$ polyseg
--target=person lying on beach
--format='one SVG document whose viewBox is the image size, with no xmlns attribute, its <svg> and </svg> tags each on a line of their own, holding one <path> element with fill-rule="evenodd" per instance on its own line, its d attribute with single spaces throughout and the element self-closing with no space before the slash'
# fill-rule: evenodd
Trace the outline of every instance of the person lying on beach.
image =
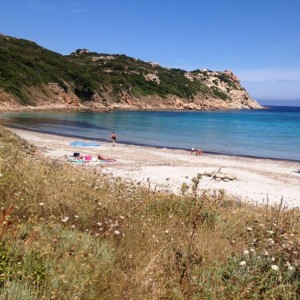
<svg viewBox="0 0 300 300">
<path fill-rule="evenodd" d="M 98 160 L 105 160 L 108 159 L 104 157 L 100 154 L 98 154 L 97 157 Z"/>
<path fill-rule="evenodd" d="M 199 149 L 192 148 L 191 150 L 191 154 L 195 153 L 197 155 L 202 155 L 203 153 L 202 149 L 198 148 Z"/>
<path fill-rule="evenodd" d="M 109 162 L 114 162 L 117 160 L 110 158 L 104 157 L 100 154 L 98 154 L 97 157 L 97 159 L 102 161 Z"/>
</svg>

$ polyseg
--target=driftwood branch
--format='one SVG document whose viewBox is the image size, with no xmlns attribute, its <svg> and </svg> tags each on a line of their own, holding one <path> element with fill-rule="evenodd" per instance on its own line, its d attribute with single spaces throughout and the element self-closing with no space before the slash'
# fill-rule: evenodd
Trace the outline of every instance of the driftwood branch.
<svg viewBox="0 0 300 300">
<path fill-rule="evenodd" d="M 212 180 L 216 174 L 220 172 L 221 170 L 221 168 L 217 169 L 219 170 L 214 171 L 210 178 L 210 180 Z"/>
</svg>

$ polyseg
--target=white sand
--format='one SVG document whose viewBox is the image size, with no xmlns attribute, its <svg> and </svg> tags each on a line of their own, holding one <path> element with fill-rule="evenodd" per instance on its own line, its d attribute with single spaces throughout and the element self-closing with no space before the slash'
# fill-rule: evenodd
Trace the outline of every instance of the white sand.
<svg viewBox="0 0 300 300">
<path fill-rule="evenodd" d="M 236 176 L 237 180 L 227 182 L 214 180 L 204 175 L 200 182 L 200 189 L 207 189 L 212 192 L 216 190 L 223 189 L 228 193 L 240 200 L 261 203 L 279 204 L 282 198 L 287 207 L 300 207 L 300 173 L 295 172 L 300 168 L 300 162 L 281 161 L 265 159 L 258 159 L 232 156 L 205 154 L 201 156 L 191 155 L 189 151 L 164 149 L 118 144 L 113 148 L 111 143 L 100 142 L 101 147 L 71 147 L 69 143 L 77 139 L 12 129 L 10 130 L 38 147 L 46 157 L 67 161 L 66 156 L 70 156 L 75 152 L 94 155 L 98 153 L 104 156 L 116 159 L 115 163 L 102 163 L 90 162 L 83 165 L 75 166 L 81 168 L 91 168 L 123 178 L 139 182 L 157 190 L 169 191 L 179 193 L 184 182 L 191 186 L 191 180 L 199 173 L 216 171 L 221 167 L 221 172 Z"/>
</svg>

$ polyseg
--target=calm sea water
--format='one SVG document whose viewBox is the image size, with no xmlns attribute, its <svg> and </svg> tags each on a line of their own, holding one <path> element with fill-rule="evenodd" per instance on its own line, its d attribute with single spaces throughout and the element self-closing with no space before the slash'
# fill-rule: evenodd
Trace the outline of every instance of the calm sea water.
<svg viewBox="0 0 300 300">
<path fill-rule="evenodd" d="M 234 155 L 274 158 L 300 161 L 300 107 L 271 107 L 265 110 L 203 111 L 192 112 L 186 111 L 163 111 L 159 112 L 139 111 L 117 111 L 108 113 L 84 112 L 38 112 L 6 113 L 1 115 L 1 123 L 7 126 L 48 133 L 71 136 L 76 140 L 83 137 L 93 140 L 108 141 L 113 130 L 118 134 L 118 142 L 133 144 L 173 148 L 189 149 L 193 147 L 200 147 L 206 152 Z"/>
</svg>

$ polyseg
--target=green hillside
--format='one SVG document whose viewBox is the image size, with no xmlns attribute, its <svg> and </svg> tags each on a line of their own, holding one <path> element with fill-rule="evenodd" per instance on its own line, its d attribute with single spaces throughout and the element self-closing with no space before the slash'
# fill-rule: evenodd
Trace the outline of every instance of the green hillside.
<svg viewBox="0 0 300 300">
<path fill-rule="evenodd" d="M 47 94 L 46 86 L 50 83 L 55 83 L 67 93 L 72 92 L 79 98 L 81 103 L 106 98 L 114 102 L 119 102 L 121 95 L 125 94 L 137 99 L 150 95 L 154 95 L 163 99 L 169 96 L 175 96 L 188 101 L 193 100 L 196 95 L 200 95 L 204 99 L 215 98 L 230 102 L 230 95 L 220 89 L 217 84 L 225 84 L 231 89 L 237 89 L 243 91 L 244 89 L 232 81 L 230 74 L 219 71 L 216 78 L 216 83 L 213 87 L 208 85 L 204 75 L 211 71 L 202 71 L 198 70 L 188 73 L 193 77 L 189 78 L 185 70 L 163 68 L 157 64 L 149 63 L 123 55 L 117 55 L 101 54 L 78 49 L 70 55 L 64 56 L 44 48 L 31 41 L 0 35 L 0 88 L 16 97 L 22 105 L 35 105 L 35 98 L 31 88 L 38 90 L 42 93 Z"/>
</svg>

